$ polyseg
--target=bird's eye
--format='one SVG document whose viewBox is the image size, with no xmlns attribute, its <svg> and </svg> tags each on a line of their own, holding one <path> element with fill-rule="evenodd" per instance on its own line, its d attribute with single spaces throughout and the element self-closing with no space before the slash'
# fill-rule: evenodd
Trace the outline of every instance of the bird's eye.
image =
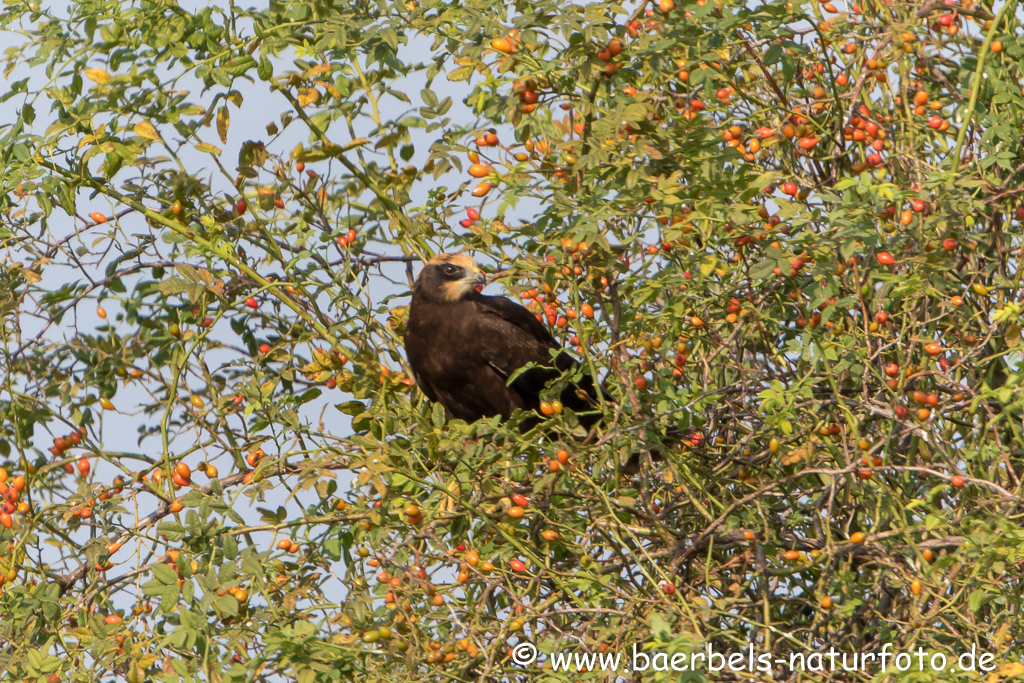
<svg viewBox="0 0 1024 683">
<path fill-rule="evenodd" d="M 445 275 L 454 275 L 459 272 L 459 268 L 453 265 L 449 264 L 443 268 Z"/>
</svg>

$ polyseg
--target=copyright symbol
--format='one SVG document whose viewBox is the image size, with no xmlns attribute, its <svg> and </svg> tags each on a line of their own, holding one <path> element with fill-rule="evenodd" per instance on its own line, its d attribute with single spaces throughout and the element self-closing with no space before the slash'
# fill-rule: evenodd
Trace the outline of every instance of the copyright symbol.
<svg viewBox="0 0 1024 683">
<path fill-rule="evenodd" d="M 538 653 L 537 648 L 529 642 L 521 642 L 512 648 L 511 655 L 513 662 L 519 666 L 527 666 L 531 664 L 536 660 Z"/>
</svg>

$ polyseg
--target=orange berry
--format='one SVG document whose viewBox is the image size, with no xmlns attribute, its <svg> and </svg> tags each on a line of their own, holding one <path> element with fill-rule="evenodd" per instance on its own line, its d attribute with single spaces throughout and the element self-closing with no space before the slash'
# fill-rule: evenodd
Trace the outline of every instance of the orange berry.
<svg viewBox="0 0 1024 683">
<path fill-rule="evenodd" d="M 512 44 L 506 39 L 493 39 L 490 44 L 491 48 L 498 52 L 508 54 L 512 52 L 513 50 Z"/>
</svg>

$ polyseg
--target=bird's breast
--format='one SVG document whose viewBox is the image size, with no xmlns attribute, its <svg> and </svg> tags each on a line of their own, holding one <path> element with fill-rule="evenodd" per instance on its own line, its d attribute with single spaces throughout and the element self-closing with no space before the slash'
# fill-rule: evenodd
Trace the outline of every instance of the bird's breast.
<svg viewBox="0 0 1024 683">
<path fill-rule="evenodd" d="M 457 305 L 440 305 L 414 301 L 406 329 L 405 343 L 407 356 L 414 372 L 430 377 L 444 375 L 461 374 L 461 369 L 466 365 L 467 357 L 471 350 L 465 327 L 466 317 Z"/>
</svg>

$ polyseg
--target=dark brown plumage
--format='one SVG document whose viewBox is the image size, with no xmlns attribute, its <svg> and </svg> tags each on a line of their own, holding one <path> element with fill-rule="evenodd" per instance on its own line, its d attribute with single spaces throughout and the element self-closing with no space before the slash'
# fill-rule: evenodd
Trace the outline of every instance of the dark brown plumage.
<svg viewBox="0 0 1024 683">
<path fill-rule="evenodd" d="M 429 399 L 441 403 L 449 417 L 470 422 L 497 415 L 507 420 L 517 408 L 531 413 L 539 408 L 541 394 L 546 384 L 578 364 L 568 353 L 562 352 L 553 360 L 551 351 L 562 349 L 543 324 L 526 308 L 507 298 L 480 294 L 486 278 L 478 266 L 466 255 L 441 254 L 427 263 L 415 282 L 404 339 L 408 361 L 419 387 Z M 593 378 L 587 374 L 576 386 L 569 385 L 561 392 L 560 399 L 564 406 L 577 413 L 581 424 L 588 429 L 601 417 Z M 532 362 L 540 366 L 525 371 L 509 382 L 516 371 Z M 523 427 L 535 425 L 540 418 L 528 418 Z"/>
</svg>

